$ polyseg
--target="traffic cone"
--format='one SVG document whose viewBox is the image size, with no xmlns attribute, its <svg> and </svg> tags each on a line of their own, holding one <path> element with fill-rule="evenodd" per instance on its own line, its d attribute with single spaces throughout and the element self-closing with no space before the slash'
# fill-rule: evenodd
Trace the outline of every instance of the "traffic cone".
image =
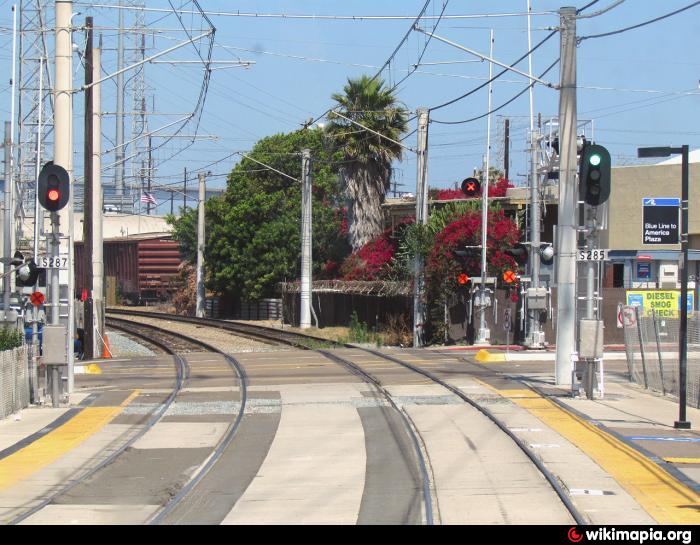
<svg viewBox="0 0 700 545">
<path fill-rule="evenodd" d="M 104 336 L 103 341 L 104 339 L 102 357 L 104 359 L 109 359 L 113 357 L 112 355 L 110 346 L 107 334 L 105 332 Z"/>
</svg>

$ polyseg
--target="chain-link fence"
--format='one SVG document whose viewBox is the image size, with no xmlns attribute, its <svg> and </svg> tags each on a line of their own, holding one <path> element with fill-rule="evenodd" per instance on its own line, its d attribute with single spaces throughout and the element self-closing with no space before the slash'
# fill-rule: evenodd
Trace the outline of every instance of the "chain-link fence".
<svg viewBox="0 0 700 545">
<path fill-rule="evenodd" d="M 631 380 L 647 388 L 664 394 L 679 395 L 679 344 L 680 320 L 676 317 L 671 318 L 662 316 L 651 310 L 645 314 L 641 307 L 625 306 L 621 309 L 628 366 Z M 700 409 L 700 313 L 688 313 L 687 348 L 687 405 Z"/>
<path fill-rule="evenodd" d="M 29 391 L 28 354 L 28 348 L 25 346 L 0 352 L 0 420 L 29 405 L 30 396 Z"/>
</svg>

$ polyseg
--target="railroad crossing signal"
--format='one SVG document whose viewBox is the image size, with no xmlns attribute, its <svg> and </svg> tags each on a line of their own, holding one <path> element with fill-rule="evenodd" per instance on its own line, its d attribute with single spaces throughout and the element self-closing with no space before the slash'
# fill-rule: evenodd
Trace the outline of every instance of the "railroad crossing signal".
<svg viewBox="0 0 700 545">
<path fill-rule="evenodd" d="M 529 255 L 529 251 L 528 247 L 520 243 L 519 243 L 513 248 L 505 250 L 506 254 L 514 258 L 519 265 L 523 265 L 527 263 Z"/>
<path fill-rule="evenodd" d="M 462 192 L 468 197 L 475 197 L 479 195 L 481 191 L 481 185 L 478 179 L 474 178 L 467 178 L 462 182 L 461 187 Z"/>
<path fill-rule="evenodd" d="M 18 287 L 29 287 L 33 286 L 37 283 L 40 272 L 40 270 L 32 258 L 31 260 L 24 264 L 19 266 L 16 270 L 16 283 Z"/>
<path fill-rule="evenodd" d="M 469 283 L 471 279 L 470 278 L 467 274 L 461 273 L 463 274 L 458 275 L 457 280 L 457 282 L 461 285 L 465 285 Z"/>
<path fill-rule="evenodd" d="M 38 307 L 39 306 L 43 304 L 45 300 L 45 297 L 43 293 L 36 291 L 31 294 L 30 299 L 31 304 Z"/>
<path fill-rule="evenodd" d="M 44 165 L 39 175 L 38 184 L 38 198 L 42 207 L 48 211 L 52 212 L 56 212 L 65 207 L 68 202 L 70 193 L 70 178 L 67 172 L 63 167 L 56 165 L 52 162 L 49 162 Z"/>
<path fill-rule="evenodd" d="M 510 284 L 515 283 L 517 280 L 517 276 L 515 272 L 511 270 L 508 270 L 503 273 L 502 277 L 505 283 Z"/>
</svg>

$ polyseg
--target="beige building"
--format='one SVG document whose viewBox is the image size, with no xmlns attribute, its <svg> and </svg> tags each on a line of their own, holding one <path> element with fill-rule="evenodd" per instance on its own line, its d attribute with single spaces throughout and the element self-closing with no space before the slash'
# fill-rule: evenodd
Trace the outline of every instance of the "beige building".
<svg viewBox="0 0 700 545">
<path fill-rule="evenodd" d="M 644 222 L 645 207 L 649 214 L 652 206 L 664 202 L 659 199 L 681 199 L 681 171 L 680 156 L 670 160 L 656 165 L 617 167 L 612 170 L 611 194 L 608 205 L 608 228 L 603 235 L 600 246 L 610 249 L 612 261 L 606 275 L 606 284 L 610 287 L 643 288 L 680 288 L 680 280 L 678 276 L 678 258 L 681 244 L 670 244 L 648 243 L 659 233 L 648 228 L 653 226 Z M 694 290 L 700 256 L 700 149 L 691 153 L 689 171 L 689 261 L 690 288 Z M 680 214 L 676 220 L 680 230 Z M 645 231 L 648 237 L 645 243 Z"/>
</svg>

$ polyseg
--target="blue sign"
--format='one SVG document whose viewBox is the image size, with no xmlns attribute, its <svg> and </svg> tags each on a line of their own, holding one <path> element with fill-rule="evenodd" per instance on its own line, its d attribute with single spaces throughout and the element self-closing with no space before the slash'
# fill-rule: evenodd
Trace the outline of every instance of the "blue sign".
<svg viewBox="0 0 700 545">
<path fill-rule="evenodd" d="M 643 198 L 643 206 L 673 206 L 677 207 L 680 206 L 680 199 L 676 198 Z"/>
<path fill-rule="evenodd" d="M 651 276 L 651 263 L 637 263 L 637 275 L 638 279 L 649 279 Z"/>
</svg>

